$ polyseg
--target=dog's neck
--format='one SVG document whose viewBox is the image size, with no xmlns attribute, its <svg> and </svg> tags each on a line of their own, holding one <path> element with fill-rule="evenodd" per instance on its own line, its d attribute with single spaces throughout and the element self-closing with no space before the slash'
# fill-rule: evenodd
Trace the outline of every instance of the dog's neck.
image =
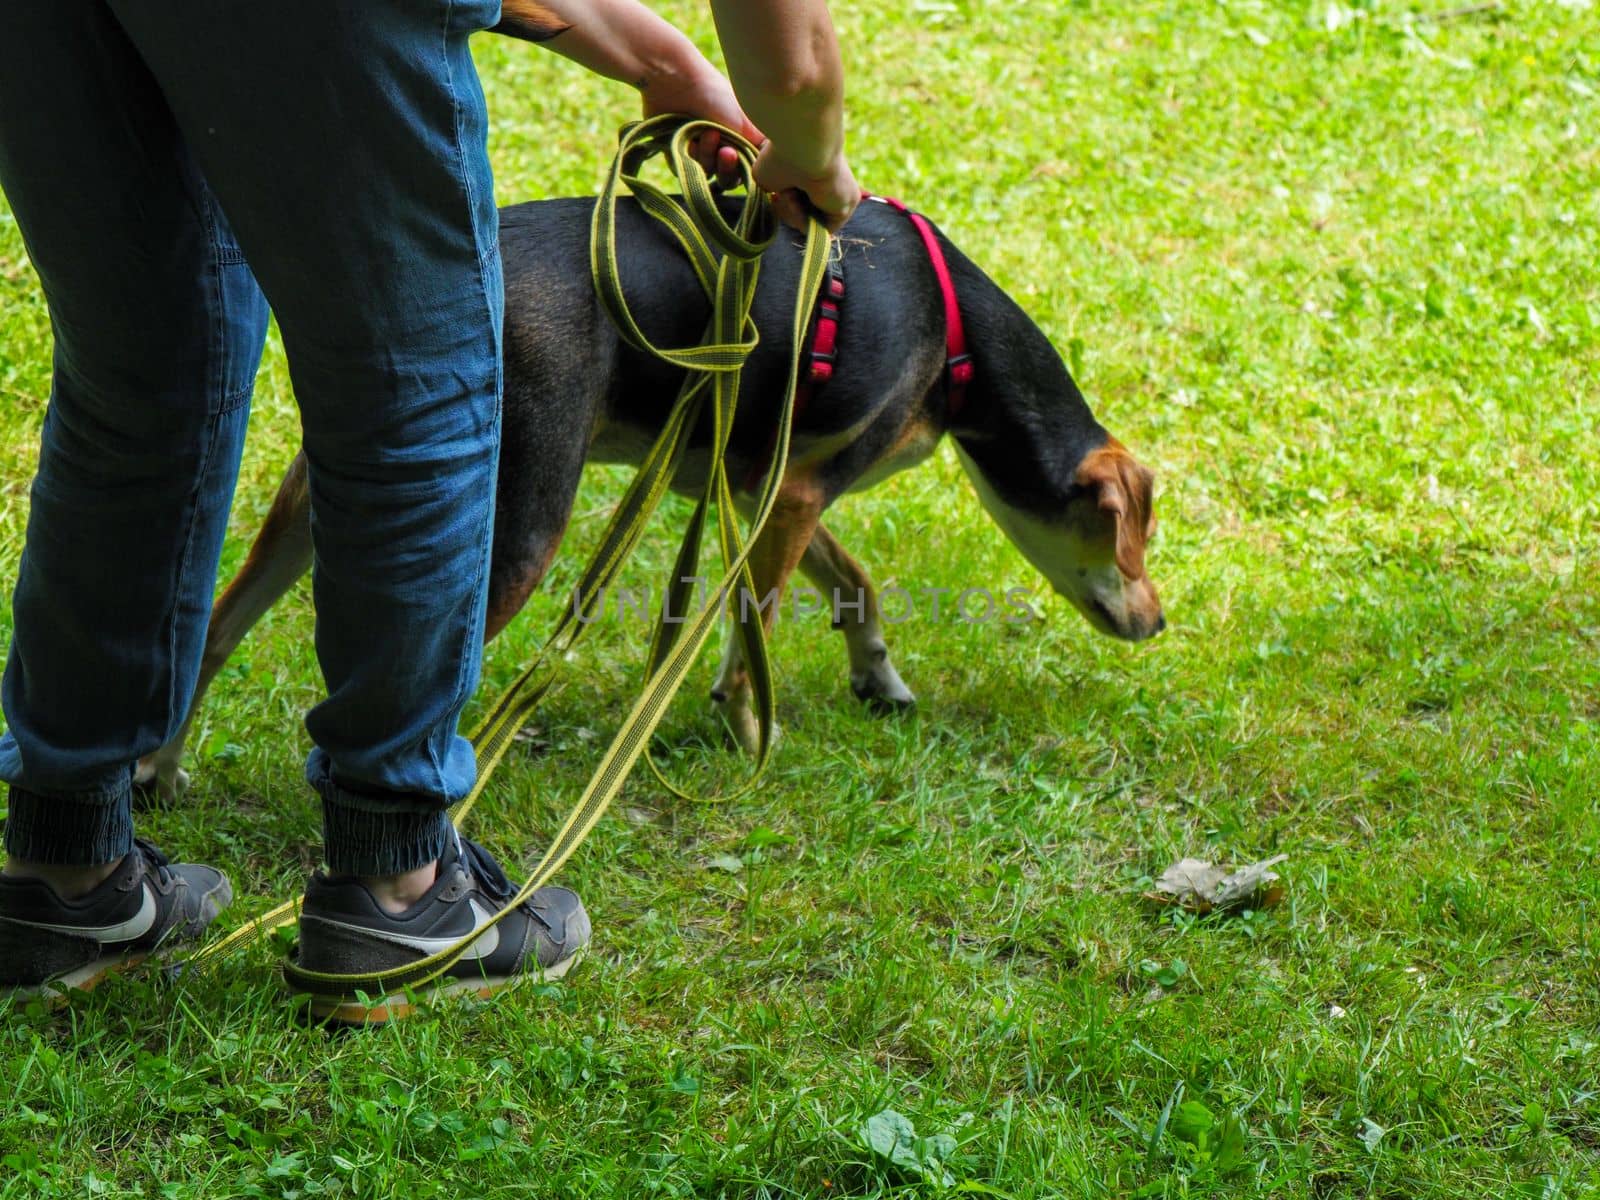
<svg viewBox="0 0 1600 1200">
<path fill-rule="evenodd" d="M 978 368 L 962 409 L 951 417 L 949 429 L 965 456 L 1007 503 L 1034 513 L 1059 509 L 1071 496 L 1078 467 L 1087 454 L 1105 443 L 1108 432 L 1097 422 L 1054 346 L 1020 308 L 967 257 L 950 247 L 948 253 L 969 343 Z"/>
</svg>

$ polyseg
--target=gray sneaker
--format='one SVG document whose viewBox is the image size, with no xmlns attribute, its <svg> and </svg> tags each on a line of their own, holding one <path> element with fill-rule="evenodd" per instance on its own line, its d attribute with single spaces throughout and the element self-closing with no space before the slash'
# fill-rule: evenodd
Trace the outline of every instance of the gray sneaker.
<svg viewBox="0 0 1600 1200">
<path fill-rule="evenodd" d="M 66 988 L 90 989 L 111 972 L 139 962 L 156 951 L 197 939 L 233 898 L 228 878 L 214 868 L 193 864 L 173 864 L 151 844 L 136 838 L 135 847 L 104 882 L 80 898 L 65 901 L 43 880 L 0 875 L 0 990 L 57 995 Z"/>
<path fill-rule="evenodd" d="M 554 979 L 563 976 L 580 956 L 592 936 L 589 918 L 576 894 L 562 887 L 544 887 L 480 936 L 441 977 L 411 992 L 404 978 L 385 981 L 369 977 L 415 963 L 468 937 L 508 903 L 517 891 L 487 850 L 460 835 L 440 859 L 437 879 L 426 895 L 402 914 L 389 914 L 358 879 L 315 873 L 307 887 L 299 919 L 299 940 L 283 967 L 289 990 L 309 997 L 309 1012 L 315 1019 L 365 1025 L 411 1016 L 417 999 L 462 992 L 486 996 L 520 979 Z M 316 975 L 347 976 L 334 984 Z"/>
</svg>

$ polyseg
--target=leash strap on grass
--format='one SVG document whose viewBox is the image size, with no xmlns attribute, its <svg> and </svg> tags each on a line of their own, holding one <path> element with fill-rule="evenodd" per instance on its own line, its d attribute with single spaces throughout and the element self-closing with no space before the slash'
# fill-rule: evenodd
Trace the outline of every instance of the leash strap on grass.
<svg viewBox="0 0 1600 1200">
<path fill-rule="evenodd" d="M 724 457 L 737 406 L 740 372 L 758 337 L 750 316 L 762 253 L 776 232 L 771 207 L 751 176 L 756 148 L 735 132 L 709 122 L 663 116 L 626 126 L 591 222 L 591 266 L 598 297 L 627 344 L 688 371 L 666 422 L 618 504 L 562 616 L 534 658 L 492 705 L 470 737 L 478 757 L 477 783 L 449 812 L 454 825 L 463 825 L 525 720 L 553 687 L 557 668 L 588 626 L 580 617 L 604 597 L 671 484 L 709 396 L 712 428 L 710 468 L 678 555 L 662 613 L 687 611 L 685 577 L 693 578 L 709 509 L 716 508 L 718 541 L 725 567 L 721 582 L 687 622 L 659 623 L 649 653 L 643 688 L 578 801 L 522 887 L 500 911 L 454 946 L 400 968 L 363 975 L 313 972 L 286 960 L 284 976 L 302 992 L 376 995 L 428 984 L 446 972 L 481 935 L 550 880 L 592 830 L 627 778 L 703 647 L 735 585 L 753 592 L 748 557 L 776 501 L 788 459 L 794 396 L 806 326 L 825 275 L 831 240 L 818 221 L 808 227 L 794 309 L 789 377 L 771 460 L 747 536 L 738 527 Z M 706 334 L 697 346 L 663 349 L 652 344 L 634 320 L 623 291 L 616 245 L 615 210 L 623 184 L 635 195 L 641 209 L 665 225 L 683 249 L 714 308 Z M 747 197 L 733 225 L 724 219 L 709 180 L 690 154 L 691 138 L 714 129 L 737 153 Z M 760 719 L 759 751 L 753 773 L 740 790 L 751 787 L 765 765 L 771 743 L 774 688 L 760 619 L 737 624 Z M 209 963 L 298 918 L 299 899 L 283 903 L 190 957 L 189 968 Z M 662 154 L 683 193 L 683 204 L 639 176 L 643 165 Z"/>
</svg>

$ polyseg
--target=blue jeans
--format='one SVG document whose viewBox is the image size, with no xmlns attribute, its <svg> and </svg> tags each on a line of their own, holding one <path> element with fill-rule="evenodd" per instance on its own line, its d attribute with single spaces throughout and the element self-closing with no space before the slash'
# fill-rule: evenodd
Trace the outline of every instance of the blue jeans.
<svg viewBox="0 0 1600 1200">
<path fill-rule="evenodd" d="M 14 857 L 54 864 L 102 865 L 131 850 L 131 767 L 178 730 L 193 694 L 270 304 L 280 324 L 302 420 L 312 493 L 316 643 L 328 697 L 310 713 L 308 779 L 323 799 L 326 860 L 332 871 L 384 875 L 435 859 L 449 834 L 444 807 L 472 786 L 476 761 L 456 722 L 478 679 L 499 441 L 502 291 L 484 101 L 466 41 L 500 18 L 497 0 L 0 0 L 0 180 L 46 294 L 55 341 L 52 386 L 13 609 L 14 633 L 4 677 L 0 775 L 11 787 L 4 845 Z"/>
</svg>

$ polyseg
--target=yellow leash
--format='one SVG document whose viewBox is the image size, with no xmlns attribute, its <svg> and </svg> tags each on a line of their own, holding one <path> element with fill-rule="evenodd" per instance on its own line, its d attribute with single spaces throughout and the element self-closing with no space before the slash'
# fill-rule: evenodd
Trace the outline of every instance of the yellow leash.
<svg viewBox="0 0 1600 1200">
<path fill-rule="evenodd" d="M 724 457 L 737 406 L 740 372 L 758 338 L 750 316 L 762 253 L 777 232 L 771 208 L 751 176 L 756 148 L 735 132 L 709 122 L 663 116 L 626 126 L 591 222 L 591 267 L 598 296 L 625 342 L 688 372 L 664 426 L 619 503 L 559 622 L 530 663 L 493 704 L 471 736 L 478 760 L 477 783 L 449 812 L 454 825 L 462 826 L 529 714 L 551 689 L 557 668 L 588 626 L 580 618 L 616 578 L 672 482 L 709 396 L 712 425 L 710 468 L 677 558 L 662 612 L 685 612 L 709 509 L 716 508 L 718 541 L 725 569 L 720 583 L 686 623 L 659 623 L 651 646 L 643 688 L 578 801 L 525 883 L 497 914 L 453 946 L 400 968 L 360 975 L 308 971 L 290 959 L 283 964 L 285 978 L 300 991 L 346 997 L 358 992 L 376 995 L 427 984 L 444 974 L 483 933 L 550 880 L 597 824 L 630 773 L 709 636 L 735 586 L 753 590 L 747 558 L 773 507 L 787 465 L 794 395 L 807 323 L 826 272 L 830 238 L 815 220 L 807 231 L 794 312 L 788 385 L 771 460 L 747 535 L 738 527 Z M 699 345 L 666 349 L 652 345 L 634 320 L 622 290 L 615 231 L 616 203 L 625 184 L 644 211 L 665 225 L 683 249 L 714 308 L 707 330 Z M 747 198 L 732 225 L 723 218 L 710 182 L 688 151 L 692 137 L 713 129 L 737 152 Z M 760 717 L 760 747 L 750 787 L 763 769 L 771 743 L 773 691 L 764 633 L 759 619 L 737 625 Z M 279 905 L 187 959 L 187 967 L 208 964 L 297 919 L 300 900 Z M 683 195 L 683 204 L 639 176 L 644 164 L 663 155 Z"/>
</svg>

